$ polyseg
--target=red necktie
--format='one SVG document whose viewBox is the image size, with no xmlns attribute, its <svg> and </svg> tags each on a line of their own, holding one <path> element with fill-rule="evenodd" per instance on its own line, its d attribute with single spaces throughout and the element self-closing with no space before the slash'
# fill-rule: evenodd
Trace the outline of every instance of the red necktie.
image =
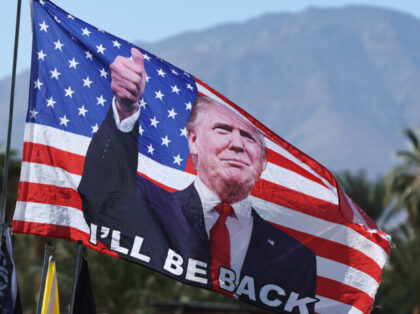
<svg viewBox="0 0 420 314">
<path fill-rule="evenodd" d="M 232 206 L 228 203 L 225 202 L 218 204 L 215 208 L 218 213 L 219 213 L 219 217 L 216 222 L 210 230 L 210 239 L 211 269 L 211 274 L 213 286 L 213 290 L 227 295 L 232 296 L 232 294 L 219 288 L 219 270 L 221 266 L 226 268 L 230 268 L 230 239 L 228 230 L 225 221 L 226 223 L 227 216 L 232 216 L 234 212 Z"/>
</svg>

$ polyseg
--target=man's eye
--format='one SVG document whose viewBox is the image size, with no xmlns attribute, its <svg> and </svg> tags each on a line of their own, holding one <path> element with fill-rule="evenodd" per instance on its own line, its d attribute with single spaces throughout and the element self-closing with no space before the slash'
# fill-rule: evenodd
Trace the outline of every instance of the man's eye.
<svg viewBox="0 0 420 314">
<path fill-rule="evenodd" d="M 217 131 L 217 132 L 225 134 L 226 133 L 231 132 L 232 129 L 230 127 L 222 125 L 219 125 L 217 126 L 213 129 Z"/>
<path fill-rule="evenodd" d="M 255 140 L 253 136 L 249 133 L 245 131 L 240 131 L 241 136 L 242 136 L 254 142 L 255 142 Z"/>
</svg>

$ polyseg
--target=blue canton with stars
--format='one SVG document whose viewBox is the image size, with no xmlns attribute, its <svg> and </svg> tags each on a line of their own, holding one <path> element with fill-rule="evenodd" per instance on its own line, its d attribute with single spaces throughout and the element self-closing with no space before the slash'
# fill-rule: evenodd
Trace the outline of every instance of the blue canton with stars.
<svg viewBox="0 0 420 314">
<path fill-rule="evenodd" d="M 188 159 L 189 152 L 185 125 L 197 95 L 197 89 L 193 76 L 140 48 L 74 17 L 48 1 L 33 1 L 33 44 L 29 103 L 26 121 L 48 126 L 89 137 L 93 136 L 98 130 L 112 104 L 113 94 L 110 88 L 111 81 L 109 65 L 119 55 L 131 58 L 131 48 L 135 47 L 143 53 L 147 79 L 146 88 L 139 102 L 140 111 L 139 132 L 139 152 L 167 166 L 184 170 Z"/>
</svg>

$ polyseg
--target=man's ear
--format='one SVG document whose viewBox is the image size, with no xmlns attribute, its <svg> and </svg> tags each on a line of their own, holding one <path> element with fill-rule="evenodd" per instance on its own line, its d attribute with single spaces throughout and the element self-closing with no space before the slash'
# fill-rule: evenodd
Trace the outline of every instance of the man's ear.
<svg viewBox="0 0 420 314">
<path fill-rule="evenodd" d="M 197 141 L 197 135 L 195 130 L 190 130 L 192 131 L 188 132 L 188 139 L 190 154 L 194 156 L 197 156 L 198 152 Z"/>
<path fill-rule="evenodd" d="M 264 171 L 266 169 L 267 163 L 267 151 L 265 151 L 263 163 L 262 167 L 262 171 Z"/>
</svg>

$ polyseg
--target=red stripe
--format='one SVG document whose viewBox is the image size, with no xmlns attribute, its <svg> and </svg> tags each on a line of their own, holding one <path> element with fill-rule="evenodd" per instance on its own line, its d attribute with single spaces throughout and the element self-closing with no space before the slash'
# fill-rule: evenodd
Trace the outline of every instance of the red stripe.
<svg viewBox="0 0 420 314">
<path fill-rule="evenodd" d="M 361 252 L 353 248 L 336 242 L 321 238 L 302 232 L 279 225 L 271 223 L 276 227 L 288 234 L 303 244 L 314 252 L 318 256 L 338 262 L 350 266 L 363 272 L 369 275 L 379 283 L 381 279 L 381 269 L 375 261 Z"/>
<path fill-rule="evenodd" d="M 12 227 L 12 233 L 21 233 L 39 235 L 47 237 L 53 237 L 65 239 L 69 239 L 76 242 L 80 240 L 82 241 L 84 245 L 101 253 L 109 255 L 115 257 L 119 257 L 117 253 L 108 249 L 104 244 L 98 241 L 98 245 L 92 245 L 89 241 L 89 234 L 84 232 L 79 229 L 71 227 L 50 224 L 30 222 L 15 220 L 13 220 Z"/>
<path fill-rule="evenodd" d="M 22 161 L 29 162 L 38 163 L 61 168 L 73 174 L 82 175 L 83 171 L 85 156 L 79 155 L 65 151 L 49 146 L 41 144 L 37 144 L 28 142 L 24 142 L 23 154 Z"/>
<path fill-rule="evenodd" d="M 358 289 L 330 279 L 318 276 L 317 279 L 317 286 L 316 291 L 317 295 L 335 300 L 353 306 L 358 309 L 364 313 L 370 313 L 373 305 L 374 299 L 364 292 Z"/>
<path fill-rule="evenodd" d="M 253 189 L 251 194 L 254 196 L 275 204 L 292 209 L 305 214 L 326 220 L 327 221 L 347 225 L 348 223 L 343 217 L 339 211 L 337 205 L 322 200 L 286 187 L 278 185 L 269 181 L 262 179 L 258 180 Z"/>
<path fill-rule="evenodd" d="M 20 181 L 18 188 L 18 193 L 17 200 L 20 201 L 39 203 L 70 207 L 82 210 L 82 202 L 81 198 L 79 194 L 76 190 L 69 188 L 59 187 L 52 185 L 43 184 L 26 182 Z"/>
<path fill-rule="evenodd" d="M 272 163 L 289 170 L 294 172 L 304 177 L 328 188 L 320 179 L 295 163 L 286 158 L 280 154 L 272 150 L 267 148 L 267 158 L 268 162 Z"/>
<path fill-rule="evenodd" d="M 317 173 L 329 182 L 331 185 L 336 186 L 336 181 L 332 174 L 323 166 L 304 153 L 299 150 L 287 142 L 256 119 L 234 103 L 199 79 L 195 78 L 196 82 L 224 101 L 230 105 L 243 115 L 261 130 L 274 142 L 281 146 L 298 159 L 305 163 Z"/>
</svg>

